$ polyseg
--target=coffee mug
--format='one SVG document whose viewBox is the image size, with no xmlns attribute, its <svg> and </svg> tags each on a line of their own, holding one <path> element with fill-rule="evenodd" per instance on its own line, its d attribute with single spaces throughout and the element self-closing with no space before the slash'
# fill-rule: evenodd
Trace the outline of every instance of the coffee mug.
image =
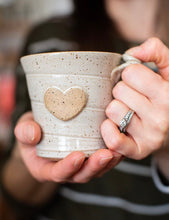
<svg viewBox="0 0 169 220">
<path fill-rule="evenodd" d="M 119 78 L 120 72 L 116 71 L 117 67 L 120 63 L 122 55 L 116 53 L 104 52 L 84 52 L 77 51 L 73 52 L 64 52 L 44 53 L 25 56 L 21 58 L 21 61 L 26 77 L 28 89 L 35 121 L 42 127 L 42 138 L 40 142 L 37 146 L 37 155 L 41 157 L 50 158 L 54 160 L 58 160 L 63 158 L 74 151 L 83 151 L 86 157 L 88 157 L 99 149 L 106 148 L 100 132 L 100 127 L 102 123 L 106 118 L 105 113 L 106 106 L 112 101 L 112 89 Z"/>
</svg>

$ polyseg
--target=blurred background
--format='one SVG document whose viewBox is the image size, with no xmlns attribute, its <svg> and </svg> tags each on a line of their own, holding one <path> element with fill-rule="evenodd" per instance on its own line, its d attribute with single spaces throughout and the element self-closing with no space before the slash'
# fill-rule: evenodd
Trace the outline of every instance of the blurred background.
<svg viewBox="0 0 169 220">
<path fill-rule="evenodd" d="M 8 142 L 10 130 L 10 120 L 12 112 L 15 106 L 14 100 L 15 82 L 14 74 L 17 61 L 26 36 L 32 26 L 55 15 L 65 15 L 71 13 L 73 9 L 73 5 L 71 0 L 33 0 L 0 0 L 0 152 L 3 152 L 4 148 L 8 147 Z"/>
<path fill-rule="evenodd" d="M 0 161 L 3 156 L 3 152 L 8 148 L 9 144 L 9 138 L 11 130 L 11 115 L 15 107 L 15 103 L 14 99 L 15 95 L 15 78 L 14 76 L 16 64 L 18 60 L 20 53 L 22 47 L 26 38 L 27 34 L 31 28 L 33 26 L 44 20 L 48 19 L 54 15 L 65 15 L 71 13 L 73 10 L 73 5 L 71 0 L 6 0 L 0 0 Z M 16 219 L 14 215 L 5 202 L 2 198 L 0 193 L 0 219 L 3 220 L 12 220 Z"/>
</svg>

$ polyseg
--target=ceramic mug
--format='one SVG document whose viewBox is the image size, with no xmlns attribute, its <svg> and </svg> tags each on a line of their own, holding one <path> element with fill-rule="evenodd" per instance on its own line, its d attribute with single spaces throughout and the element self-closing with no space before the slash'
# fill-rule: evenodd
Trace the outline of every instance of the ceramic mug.
<svg viewBox="0 0 169 220">
<path fill-rule="evenodd" d="M 119 77 L 120 72 L 116 71 L 112 72 L 113 69 L 119 65 L 122 57 L 120 54 L 105 52 L 84 52 L 76 51 L 74 52 L 60 52 L 36 54 L 22 57 L 21 62 L 26 76 L 28 89 L 35 121 L 41 126 L 43 135 L 41 140 L 37 147 L 37 155 L 41 157 L 50 158 L 54 160 L 58 160 L 63 158 L 73 151 L 83 151 L 87 158 L 98 149 L 105 148 L 105 145 L 100 133 L 100 127 L 102 123 L 106 118 L 105 113 L 105 109 L 112 99 L 112 89 Z"/>
</svg>

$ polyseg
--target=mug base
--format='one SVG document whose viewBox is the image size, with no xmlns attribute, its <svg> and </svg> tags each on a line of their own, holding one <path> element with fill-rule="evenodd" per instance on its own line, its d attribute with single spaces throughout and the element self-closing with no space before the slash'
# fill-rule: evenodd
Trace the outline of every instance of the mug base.
<svg viewBox="0 0 169 220">
<path fill-rule="evenodd" d="M 53 151 L 39 150 L 38 148 L 37 153 L 37 154 L 40 158 L 41 157 L 52 160 L 53 161 L 58 161 L 64 158 L 74 151 Z M 88 150 L 84 151 L 84 150 L 82 151 L 85 155 L 86 158 L 90 157 L 92 154 L 96 152 L 96 148 L 95 150 Z M 80 151 L 79 149 L 78 151 Z"/>
</svg>

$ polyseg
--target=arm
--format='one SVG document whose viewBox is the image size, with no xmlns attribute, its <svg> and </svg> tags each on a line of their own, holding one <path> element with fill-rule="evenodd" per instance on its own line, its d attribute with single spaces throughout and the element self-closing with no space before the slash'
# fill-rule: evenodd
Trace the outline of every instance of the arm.
<svg viewBox="0 0 169 220">
<path fill-rule="evenodd" d="M 49 200 L 56 191 L 58 187 L 58 184 L 50 182 L 46 182 L 42 183 L 33 178 L 29 172 L 28 171 L 20 155 L 18 148 L 18 146 L 15 146 L 11 156 L 7 161 L 4 167 L 3 167 L 1 180 L 3 185 L 5 189 L 12 197 L 17 199 L 17 200 L 26 203 L 24 204 L 29 204 L 38 205 L 42 204 Z"/>
</svg>

